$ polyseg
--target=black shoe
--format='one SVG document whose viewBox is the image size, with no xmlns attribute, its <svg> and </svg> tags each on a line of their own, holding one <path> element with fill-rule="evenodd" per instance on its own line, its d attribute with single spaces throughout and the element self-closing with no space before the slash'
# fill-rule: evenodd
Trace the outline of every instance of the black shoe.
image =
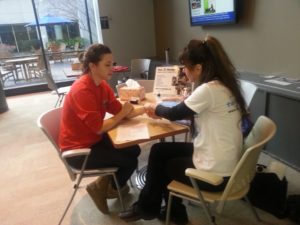
<svg viewBox="0 0 300 225">
<path fill-rule="evenodd" d="M 184 205 L 180 206 L 182 205 L 174 207 L 171 208 L 170 221 L 177 225 L 184 225 L 188 224 L 188 216 Z M 164 221 L 166 220 L 167 211 L 167 207 L 165 206 L 164 205 L 161 209 L 160 213 L 158 217 L 159 220 Z"/>
<path fill-rule="evenodd" d="M 136 221 L 141 219 L 146 220 L 151 220 L 156 218 L 158 216 L 150 214 L 141 211 L 138 206 L 137 202 L 136 202 L 127 210 L 119 213 L 119 217 L 125 221 L 128 222 Z"/>
</svg>

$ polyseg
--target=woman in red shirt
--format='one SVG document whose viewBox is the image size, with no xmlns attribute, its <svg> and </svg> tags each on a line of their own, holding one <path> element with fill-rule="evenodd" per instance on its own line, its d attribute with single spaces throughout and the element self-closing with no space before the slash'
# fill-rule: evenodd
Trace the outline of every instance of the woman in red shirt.
<svg viewBox="0 0 300 225">
<path fill-rule="evenodd" d="M 121 192 L 124 194 L 129 192 L 127 181 L 131 176 L 137 165 L 137 158 L 140 153 L 140 149 L 138 145 L 133 146 L 122 149 L 118 149 L 114 148 L 107 134 L 107 132 L 118 124 L 124 117 L 132 117 L 144 113 L 144 108 L 134 109 L 132 105 L 127 102 L 122 105 L 116 98 L 112 89 L 107 82 L 111 77 L 113 73 L 113 56 L 110 49 L 106 46 L 101 44 L 94 44 L 89 48 L 85 54 L 83 64 L 83 75 L 77 80 L 73 84 L 70 91 L 66 97 L 63 106 L 60 132 L 59 139 L 59 144 L 62 151 L 84 148 L 91 148 L 91 152 L 86 165 L 86 169 L 94 169 L 106 167 L 118 167 L 119 169 L 116 174 L 118 180 L 121 187 Z M 118 197 L 117 191 L 114 183 L 108 176 L 104 177 L 102 176 L 87 186 L 87 191 L 100 211 L 106 214 L 108 213 L 107 198 L 114 198 Z M 78 156 L 76 157 L 68 158 L 67 162 L 73 167 L 80 169 L 83 163 L 84 157 Z M 112 118 L 104 120 L 106 112 L 113 114 Z"/>
</svg>

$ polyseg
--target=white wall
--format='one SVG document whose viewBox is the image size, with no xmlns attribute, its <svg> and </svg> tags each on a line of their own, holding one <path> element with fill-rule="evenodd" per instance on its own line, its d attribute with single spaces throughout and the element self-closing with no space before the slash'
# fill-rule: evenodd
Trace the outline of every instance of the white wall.
<svg viewBox="0 0 300 225">
<path fill-rule="evenodd" d="M 290 0 L 286 1 L 278 0 L 256 0 L 238 1 L 245 3 L 239 24 L 230 25 L 203 27 L 199 26 L 193 27 L 190 26 L 188 1 L 176 0 L 154 0 L 154 5 L 156 32 L 157 53 L 163 57 L 163 49 L 167 47 L 171 49 L 170 53 L 171 57 L 176 58 L 177 54 L 187 43 L 190 39 L 203 37 L 207 34 L 215 36 L 220 40 L 234 63 L 238 69 L 254 72 L 265 73 L 280 73 L 292 77 L 296 77 L 300 78 L 300 0 Z"/>
<path fill-rule="evenodd" d="M 109 23 L 110 28 L 108 29 L 102 30 L 103 42 L 111 48 L 116 62 L 120 65 L 130 65 L 130 59 L 137 58 L 152 57 L 156 55 L 155 48 L 155 32 L 154 25 L 153 4 L 153 0 L 99 0 L 100 16 L 107 16 L 110 18 Z"/>
</svg>

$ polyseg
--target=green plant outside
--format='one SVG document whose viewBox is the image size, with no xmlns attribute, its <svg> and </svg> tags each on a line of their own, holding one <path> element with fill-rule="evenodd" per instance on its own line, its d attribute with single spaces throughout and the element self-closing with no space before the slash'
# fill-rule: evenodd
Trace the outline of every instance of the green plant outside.
<svg viewBox="0 0 300 225">
<path fill-rule="evenodd" d="M 84 38 L 78 37 L 74 38 L 66 39 L 50 40 L 47 44 L 47 47 L 52 44 L 55 44 L 60 45 L 61 43 L 65 43 L 67 48 L 72 48 L 70 49 L 74 48 L 75 44 L 78 43 L 79 43 L 79 48 L 83 48 L 88 44 L 88 40 Z"/>
</svg>

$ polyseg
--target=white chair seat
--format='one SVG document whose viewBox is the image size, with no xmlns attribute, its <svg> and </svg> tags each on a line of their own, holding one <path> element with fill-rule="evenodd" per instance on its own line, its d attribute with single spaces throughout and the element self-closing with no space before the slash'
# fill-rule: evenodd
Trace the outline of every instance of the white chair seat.
<svg viewBox="0 0 300 225">
<path fill-rule="evenodd" d="M 70 90 L 71 86 L 65 86 L 67 87 L 62 87 L 57 89 L 58 93 L 61 94 L 67 94 Z"/>
</svg>

